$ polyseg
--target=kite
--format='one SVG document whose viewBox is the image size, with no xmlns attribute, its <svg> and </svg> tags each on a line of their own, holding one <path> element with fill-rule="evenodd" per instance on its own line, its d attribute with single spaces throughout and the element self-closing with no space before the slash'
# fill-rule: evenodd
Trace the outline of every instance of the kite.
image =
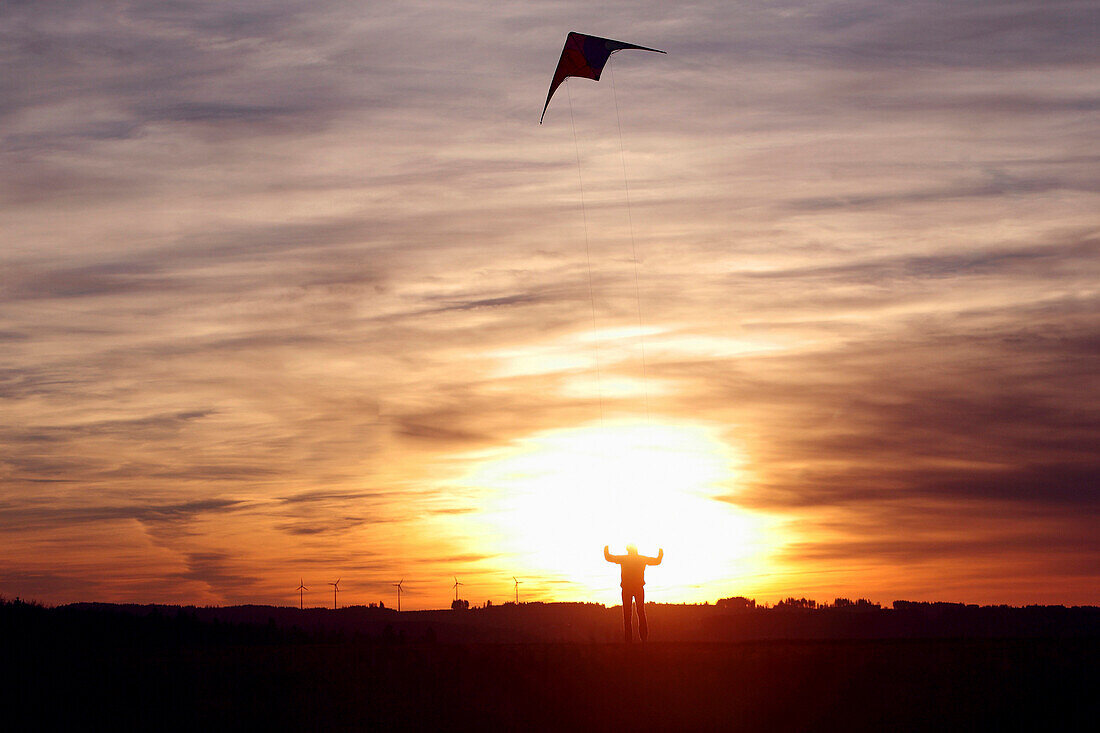
<svg viewBox="0 0 1100 733">
<path fill-rule="evenodd" d="M 540 121 L 541 125 L 550 101 L 555 91 L 566 78 L 572 76 L 587 78 L 599 81 L 603 69 L 610 56 L 616 51 L 632 49 L 662 53 L 666 52 L 660 50 L 584 34 L 569 32 L 549 89 Z"/>
</svg>

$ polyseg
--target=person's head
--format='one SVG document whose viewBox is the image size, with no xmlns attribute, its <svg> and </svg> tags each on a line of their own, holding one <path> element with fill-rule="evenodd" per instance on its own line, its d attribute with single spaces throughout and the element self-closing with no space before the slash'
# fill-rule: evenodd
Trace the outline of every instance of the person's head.
<svg viewBox="0 0 1100 733">
<path fill-rule="evenodd" d="M 632 555 L 638 555 L 638 548 L 632 544 L 628 544 L 626 547 L 627 554 Z"/>
</svg>

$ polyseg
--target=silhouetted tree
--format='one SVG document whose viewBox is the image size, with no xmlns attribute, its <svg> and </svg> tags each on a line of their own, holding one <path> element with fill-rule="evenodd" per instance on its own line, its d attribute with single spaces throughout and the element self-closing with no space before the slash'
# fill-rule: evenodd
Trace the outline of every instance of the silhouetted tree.
<svg viewBox="0 0 1100 733">
<path fill-rule="evenodd" d="M 741 596 L 725 598 L 716 601 L 716 607 L 727 610 L 744 610 L 753 609 L 757 606 L 755 599 L 751 599 Z"/>
</svg>

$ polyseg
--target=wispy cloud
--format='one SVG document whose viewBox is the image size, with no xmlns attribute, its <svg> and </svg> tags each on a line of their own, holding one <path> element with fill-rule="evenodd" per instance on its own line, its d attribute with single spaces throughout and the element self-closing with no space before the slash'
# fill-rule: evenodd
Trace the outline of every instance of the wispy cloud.
<svg viewBox="0 0 1100 733">
<path fill-rule="evenodd" d="M 283 601 L 303 571 L 346 577 L 349 599 L 372 600 L 408 568 L 443 579 L 417 594 L 427 606 L 447 601 L 446 575 L 466 571 L 473 586 L 508 593 L 515 559 L 480 544 L 483 491 L 461 480 L 487 456 L 538 432 L 594 422 L 600 413 L 640 413 L 637 390 L 585 389 L 597 357 L 606 385 L 639 383 L 639 300 L 650 411 L 659 418 L 720 424 L 747 464 L 723 499 L 772 514 L 790 527 L 784 546 L 773 548 L 777 575 L 808 586 L 828 568 L 865 568 L 851 583 L 858 594 L 957 589 L 971 600 L 1028 600 L 1027 585 L 1058 579 L 1067 601 L 1096 602 L 1096 533 L 1079 519 L 1097 505 L 1100 244 L 1096 236 L 1100 10 L 1088 3 L 824 2 L 537 4 L 475 8 L 442 1 L 360 4 L 287 0 L 241 5 L 195 2 L 9 2 L 0 7 L 0 517 L 0 592 L 60 601 L 86 598 Z M 603 84 L 580 81 L 535 124 L 565 31 L 582 30 L 664 48 L 668 57 L 618 56 Z M 529 588 L 567 587 L 550 577 Z M 889 575 L 905 566 L 909 586 Z"/>
</svg>

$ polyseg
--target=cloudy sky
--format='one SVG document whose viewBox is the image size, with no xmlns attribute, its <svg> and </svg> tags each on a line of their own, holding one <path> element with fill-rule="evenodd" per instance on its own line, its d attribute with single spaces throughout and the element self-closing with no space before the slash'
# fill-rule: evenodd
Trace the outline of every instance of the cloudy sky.
<svg viewBox="0 0 1100 733">
<path fill-rule="evenodd" d="M 1100 603 L 1100 9 L 1095 2 L 824 1 L 454 2 L 7 0 L 0 9 L 0 594 L 57 603 L 81 600 L 291 604 L 301 577 L 316 604 L 332 601 L 326 583 L 341 577 L 342 603 L 395 602 L 391 584 L 405 577 L 404 608 L 446 606 L 456 575 L 472 602 L 512 598 L 517 575 L 524 599 L 615 601 L 618 579 L 600 551 L 632 539 L 667 561 L 648 573 L 650 599 L 678 603 L 742 594 L 773 601 L 791 594 L 1021 603 Z M 537 118 L 566 34 L 571 29 L 667 50 L 617 53 L 600 83 L 575 78 L 559 89 L 541 126 Z"/>
</svg>

